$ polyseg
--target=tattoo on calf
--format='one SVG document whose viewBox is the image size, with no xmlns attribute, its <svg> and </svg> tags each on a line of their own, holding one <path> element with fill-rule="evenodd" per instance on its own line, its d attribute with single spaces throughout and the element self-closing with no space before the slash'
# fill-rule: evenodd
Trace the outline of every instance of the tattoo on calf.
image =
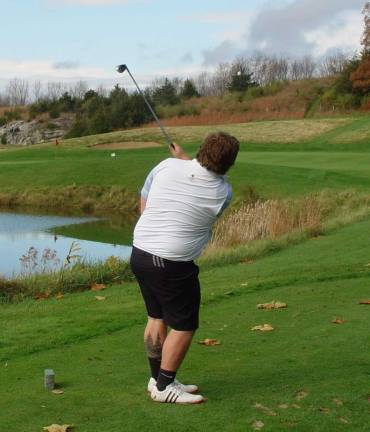
<svg viewBox="0 0 370 432">
<path fill-rule="evenodd" d="M 148 335 L 144 342 L 147 354 L 148 357 L 160 360 L 162 356 L 162 344 L 159 335 L 157 335 L 157 339 L 154 343 L 152 336 Z"/>
</svg>

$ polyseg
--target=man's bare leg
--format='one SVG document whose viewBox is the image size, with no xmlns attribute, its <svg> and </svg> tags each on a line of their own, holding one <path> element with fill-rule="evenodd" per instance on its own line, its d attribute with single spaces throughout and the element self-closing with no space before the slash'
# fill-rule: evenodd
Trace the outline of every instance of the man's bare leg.
<svg viewBox="0 0 370 432">
<path fill-rule="evenodd" d="M 162 350 L 162 357 L 161 368 L 170 371 L 176 372 L 180 366 L 188 350 L 192 340 L 194 333 L 193 331 L 183 331 L 171 330 L 164 342 Z"/>
<path fill-rule="evenodd" d="M 189 348 L 194 332 L 192 331 L 183 331 L 171 330 L 171 331 L 165 340 L 162 349 L 162 360 L 157 382 L 157 387 L 159 391 L 162 391 L 175 380 L 176 373 L 182 362 Z"/>
<path fill-rule="evenodd" d="M 167 336 L 167 327 L 164 323 L 162 319 L 155 319 L 148 316 L 148 322 L 144 332 L 144 343 L 150 366 L 153 379 L 157 379 L 161 363 L 162 355 L 162 348 L 165 340 Z"/>
</svg>

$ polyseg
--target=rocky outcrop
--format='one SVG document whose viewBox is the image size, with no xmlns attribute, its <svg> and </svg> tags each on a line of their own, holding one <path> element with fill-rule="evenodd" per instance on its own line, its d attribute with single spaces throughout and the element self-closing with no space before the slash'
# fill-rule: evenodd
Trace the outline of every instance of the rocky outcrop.
<svg viewBox="0 0 370 432">
<path fill-rule="evenodd" d="M 51 120 L 46 124 L 36 120 L 28 122 L 23 120 L 14 121 L 0 127 L 0 143 L 10 145 L 26 146 L 57 139 L 63 138 L 69 130 L 72 121 L 71 118 L 65 117 Z"/>
</svg>

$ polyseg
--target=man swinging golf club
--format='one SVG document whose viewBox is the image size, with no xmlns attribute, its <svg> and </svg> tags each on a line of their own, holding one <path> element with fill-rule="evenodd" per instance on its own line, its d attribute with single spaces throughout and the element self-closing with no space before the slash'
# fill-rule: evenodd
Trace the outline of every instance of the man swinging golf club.
<svg viewBox="0 0 370 432">
<path fill-rule="evenodd" d="M 201 403 L 205 399 L 197 393 L 198 387 L 194 385 L 184 385 L 174 378 L 187 352 L 198 325 L 200 300 L 199 267 L 192 261 L 199 257 L 210 238 L 213 224 L 230 202 L 231 198 L 231 188 L 224 175 L 234 163 L 239 149 L 238 139 L 222 132 L 209 135 L 202 144 L 195 159 L 190 160 L 179 145 L 173 143 L 169 148 L 173 157 L 162 161 L 149 173 L 141 193 L 141 216 L 135 228 L 131 261 L 132 269 L 138 281 L 148 314 L 148 320 L 144 334 L 144 342 L 152 374 L 147 387 L 152 399 L 157 402 L 187 404 Z"/>
</svg>

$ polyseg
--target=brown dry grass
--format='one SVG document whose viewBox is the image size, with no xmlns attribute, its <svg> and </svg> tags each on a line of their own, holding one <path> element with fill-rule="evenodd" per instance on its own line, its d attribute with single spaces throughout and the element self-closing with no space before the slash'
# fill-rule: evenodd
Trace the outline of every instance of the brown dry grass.
<svg viewBox="0 0 370 432">
<path fill-rule="evenodd" d="M 28 118 L 28 110 L 27 106 L 20 106 L 15 108 L 17 109 L 15 110 L 19 111 L 20 114 L 23 120 L 27 120 Z M 0 117 L 2 117 L 3 116 L 5 112 L 14 110 L 14 107 L 0 107 Z"/>
<path fill-rule="evenodd" d="M 369 207 L 370 203 L 370 195 L 362 196 L 352 191 L 346 191 L 339 193 L 328 191 L 323 192 L 296 199 L 258 201 L 243 205 L 237 209 L 231 210 L 216 224 L 208 252 L 219 248 L 232 247 L 265 238 L 275 239 L 289 233 L 303 231 L 309 232 L 312 237 L 321 233 L 324 222 L 331 218 L 349 214 L 362 206 Z"/>
</svg>

